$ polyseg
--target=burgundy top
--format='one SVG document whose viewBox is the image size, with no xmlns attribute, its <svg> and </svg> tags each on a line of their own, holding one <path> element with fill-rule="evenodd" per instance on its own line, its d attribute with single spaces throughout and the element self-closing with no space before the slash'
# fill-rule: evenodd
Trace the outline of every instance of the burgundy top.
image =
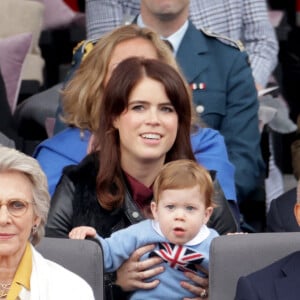
<svg viewBox="0 0 300 300">
<path fill-rule="evenodd" d="M 153 197 L 153 193 L 152 186 L 149 188 L 131 176 L 129 174 L 125 173 L 126 178 L 129 185 L 130 193 L 131 191 L 132 198 L 137 205 L 142 210 L 149 205 Z"/>
</svg>

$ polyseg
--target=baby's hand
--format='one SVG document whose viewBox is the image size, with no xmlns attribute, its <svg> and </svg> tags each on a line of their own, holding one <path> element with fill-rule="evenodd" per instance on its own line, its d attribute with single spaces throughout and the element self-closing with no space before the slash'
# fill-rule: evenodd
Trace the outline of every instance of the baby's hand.
<svg viewBox="0 0 300 300">
<path fill-rule="evenodd" d="M 89 237 L 96 237 L 96 231 L 93 227 L 85 226 L 80 226 L 72 229 L 69 234 L 69 238 L 72 239 L 84 239 L 88 236 Z"/>
</svg>

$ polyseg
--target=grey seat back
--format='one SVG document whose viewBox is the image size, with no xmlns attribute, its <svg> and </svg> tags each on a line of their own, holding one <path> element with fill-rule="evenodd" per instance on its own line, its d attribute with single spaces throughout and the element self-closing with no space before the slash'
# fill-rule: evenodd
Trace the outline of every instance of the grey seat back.
<svg viewBox="0 0 300 300">
<path fill-rule="evenodd" d="M 104 300 L 103 275 L 103 262 L 102 249 L 98 243 L 90 240 L 77 240 L 57 238 L 52 238 L 44 237 L 36 247 L 36 248 L 44 257 L 57 263 L 77 274 L 88 282 L 93 289 L 96 300 Z"/>
<path fill-rule="evenodd" d="M 289 254 L 300 250 L 300 233 L 296 232 L 282 232 L 278 233 L 257 233 L 238 235 L 230 235 L 217 237 L 212 242 L 210 250 L 209 275 L 209 300 L 234 300 L 237 282 L 240 276 L 247 275 L 268 265 L 280 259 Z"/>
</svg>

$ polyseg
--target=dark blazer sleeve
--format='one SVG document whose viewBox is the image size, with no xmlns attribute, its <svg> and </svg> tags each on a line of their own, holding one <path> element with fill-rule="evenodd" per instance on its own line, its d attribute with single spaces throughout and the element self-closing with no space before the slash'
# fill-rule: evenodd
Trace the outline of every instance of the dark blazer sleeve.
<svg viewBox="0 0 300 300">
<path fill-rule="evenodd" d="M 73 210 L 73 204 L 75 189 L 74 185 L 67 175 L 63 175 L 59 183 L 51 200 L 51 205 L 46 226 L 46 236 L 51 237 L 59 237 L 68 238 L 68 233 L 72 230 L 73 226 L 72 222 Z"/>
<path fill-rule="evenodd" d="M 267 214 L 267 231 L 270 232 L 282 232 L 287 231 L 284 229 L 284 225 L 281 218 L 281 213 L 278 209 L 278 199 L 274 199 L 271 203 L 270 208 Z"/>
<path fill-rule="evenodd" d="M 258 124 L 258 102 L 257 95 L 250 67 L 249 68 L 247 54 L 238 52 L 228 78 L 227 101 L 226 114 L 223 119 L 220 131 L 224 136 L 227 147 L 230 160 L 236 167 L 236 171 L 235 176 L 237 188 L 238 198 L 243 199 L 247 197 L 257 186 L 261 177 L 264 165 L 261 155 L 260 144 L 260 136 Z"/>
<path fill-rule="evenodd" d="M 296 188 L 293 188 L 271 202 L 270 208 L 267 215 L 267 231 L 274 232 L 296 232 L 300 231 L 300 228 L 296 221 L 294 214 L 294 206 L 296 202 Z"/>
<path fill-rule="evenodd" d="M 257 296 L 253 287 L 250 281 L 247 277 L 241 277 L 238 281 L 236 292 L 236 294 L 234 300 L 259 300 L 258 296 Z"/>
</svg>

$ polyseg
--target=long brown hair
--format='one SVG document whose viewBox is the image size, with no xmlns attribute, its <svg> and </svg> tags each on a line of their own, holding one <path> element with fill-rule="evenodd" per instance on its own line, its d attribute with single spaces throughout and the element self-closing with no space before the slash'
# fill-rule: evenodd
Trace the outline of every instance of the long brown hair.
<svg viewBox="0 0 300 300">
<path fill-rule="evenodd" d="M 151 42 L 157 53 L 158 59 L 171 65 L 177 68 L 175 59 L 168 46 L 160 39 L 159 35 L 150 29 L 145 28 L 141 28 L 136 25 L 127 25 L 118 28 L 102 37 L 95 45 L 80 65 L 74 76 L 64 89 L 62 101 L 64 114 L 63 121 L 70 126 L 74 126 L 81 129 L 87 129 L 93 132 L 98 128 L 98 121 L 99 111 L 104 89 L 104 83 L 112 53 L 116 46 L 122 42 L 138 38 Z"/>
<path fill-rule="evenodd" d="M 178 132 L 173 146 L 166 154 L 166 162 L 184 158 L 194 160 L 190 139 L 192 104 L 191 94 L 186 83 L 180 74 L 174 68 L 167 64 L 157 60 L 134 57 L 125 60 L 119 64 L 113 72 L 112 75 L 105 88 L 100 109 L 99 124 L 95 137 L 96 141 L 95 148 L 100 149 L 99 154 L 100 167 L 97 178 L 97 193 L 99 201 L 104 208 L 108 209 L 112 209 L 121 205 L 124 198 L 124 185 L 122 181 L 122 172 L 120 162 L 121 155 L 120 150 L 120 144 L 118 131 L 114 128 L 113 123 L 118 116 L 127 109 L 129 96 L 134 87 L 139 83 L 141 79 L 147 77 L 155 80 L 159 82 L 164 86 L 166 93 L 178 116 Z"/>
</svg>

